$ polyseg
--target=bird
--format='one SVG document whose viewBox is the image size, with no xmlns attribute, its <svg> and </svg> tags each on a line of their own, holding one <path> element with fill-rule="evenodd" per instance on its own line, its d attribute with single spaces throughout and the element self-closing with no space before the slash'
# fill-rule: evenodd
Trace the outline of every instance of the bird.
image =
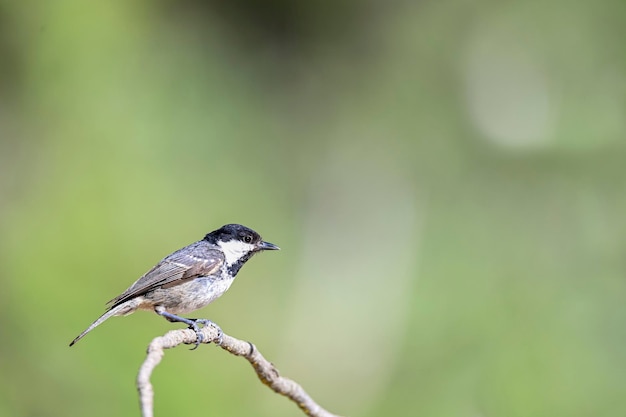
<svg viewBox="0 0 626 417">
<path fill-rule="evenodd" d="M 216 326 L 220 339 L 222 334 L 221 329 L 210 320 L 202 319 L 191 319 L 180 316 L 206 306 L 221 296 L 228 290 L 242 266 L 255 254 L 267 250 L 280 250 L 278 246 L 263 240 L 257 232 L 240 224 L 228 224 L 207 234 L 204 238 L 178 250 L 165 257 L 121 294 L 109 301 L 107 310 L 68 345 L 72 346 L 95 328 L 111 317 L 128 315 L 138 310 L 151 310 L 171 322 L 183 322 L 196 332 L 195 350 L 202 341 L 203 337 L 198 324 Z"/>
</svg>

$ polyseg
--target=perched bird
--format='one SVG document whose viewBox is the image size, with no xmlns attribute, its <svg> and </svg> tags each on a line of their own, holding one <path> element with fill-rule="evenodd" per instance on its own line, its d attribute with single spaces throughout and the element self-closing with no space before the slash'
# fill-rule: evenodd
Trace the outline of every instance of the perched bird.
<svg viewBox="0 0 626 417">
<path fill-rule="evenodd" d="M 190 319 L 178 316 L 204 307 L 225 293 L 231 285 L 240 269 L 255 253 L 266 250 L 279 250 L 276 245 L 263 241 L 258 233 L 244 226 L 237 224 L 228 224 L 208 234 L 201 240 L 191 244 L 167 256 L 134 283 L 124 292 L 106 304 L 111 304 L 105 313 L 96 320 L 70 343 L 70 347 L 96 327 L 112 316 L 122 316 L 130 314 L 137 310 L 152 310 L 172 322 L 183 322 L 196 332 L 197 338 L 195 349 L 201 342 L 203 337 L 198 323 L 205 325 L 214 323 L 204 319 Z"/>
</svg>

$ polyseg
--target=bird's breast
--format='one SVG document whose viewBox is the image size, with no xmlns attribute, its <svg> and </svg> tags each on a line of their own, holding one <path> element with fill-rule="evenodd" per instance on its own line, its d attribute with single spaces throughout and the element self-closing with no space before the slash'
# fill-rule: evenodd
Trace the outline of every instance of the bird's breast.
<svg viewBox="0 0 626 417">
<path fill-rule="evenodd" d="M 161 288 L 155 290 L 148 296 L 155 305 L 162 305 L 169 312 L 175 314 L 182 314 L 194 311 L 206 306 L 225 293 L 229 288 L 234 280 L 234 278 L 228 279 L 223 279 L 211 277 L 200 277 L 185 283 L 165 289 Z"/>
</svg>

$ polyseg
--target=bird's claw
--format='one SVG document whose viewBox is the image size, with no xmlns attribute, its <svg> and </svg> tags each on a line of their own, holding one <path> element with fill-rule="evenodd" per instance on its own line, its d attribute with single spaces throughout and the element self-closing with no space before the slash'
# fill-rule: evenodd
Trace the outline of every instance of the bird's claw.
<svg viewBox="0 0 626 417">
<path fill-rule="evenodd" d="M 203 342 L 204 336 L 201 331 L 201 329 L 198 325 L 198 323 L 203 325 L 203 327 L 209 325 L 215 328 L 218 334 L 217 339 L 215 342 L 217 344 L 221 344 L 223 337 L 223 332 L 221 328 L 216 324 L 210 320 L 206 319 L 192 319 L 192 324 L 189 325 L 189 328 L 193 330 L 196 334 L 196 339 L 195 346 L 190 350 L 195 350 L 199 345 L 199 344 Z"/>
</svg>

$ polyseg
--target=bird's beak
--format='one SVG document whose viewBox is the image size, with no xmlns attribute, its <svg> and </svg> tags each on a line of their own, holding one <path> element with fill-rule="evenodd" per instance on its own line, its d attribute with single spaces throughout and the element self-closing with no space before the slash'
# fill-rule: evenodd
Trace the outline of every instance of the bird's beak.
<svg viewBox="0 0 626 417">
<path fill-rule="evenodd" d="M 268 242 L 263 241 L 257 246 L 258 250 L 278 250 L 281 249 L 277 246 L 273 244 Z"/>
</svg>

